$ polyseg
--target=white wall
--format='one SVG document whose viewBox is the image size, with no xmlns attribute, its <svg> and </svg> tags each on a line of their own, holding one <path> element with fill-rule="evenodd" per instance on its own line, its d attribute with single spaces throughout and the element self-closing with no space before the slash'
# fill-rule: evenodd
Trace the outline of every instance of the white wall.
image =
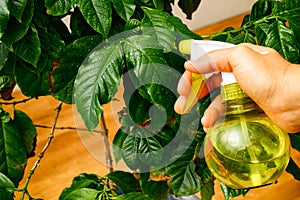
<svg viewBox="0 0 300 200">
<path fill-rule="evenodd" d="M 187 20 L 181 10 L 178 6 L 175 6 L 174 9 L 173 14 L 181 18 L 185 24 L 187 24 L 190 29 L 195 30 L 209 25 L 232 17 L 250 11 L 251 7 L 254 3 L 257 0 L 202 0 L 199 7 L 192 17 L 192 20 Z M 174 5 L 177 5 L 178 0 L 176 0 Z"/>
</svg>

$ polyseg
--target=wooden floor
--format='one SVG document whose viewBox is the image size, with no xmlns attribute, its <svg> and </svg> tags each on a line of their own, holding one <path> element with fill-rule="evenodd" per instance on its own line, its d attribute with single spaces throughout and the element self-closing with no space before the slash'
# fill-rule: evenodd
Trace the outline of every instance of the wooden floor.
<svg viewBox="0 0 300 200">
<path fill-rule="evenodd" d="M 30 182 L 29 191 L 33 198 L 42 198 L 46 200 L 57 200 L 60 194 L 64 188 L 70 186 L 72 179 L 81 173 L 95 173 L 99 175 L 105 175 L 107 172 L 104 155 L 100 153 L 104 146 L 99 136 L 95 132 L 94 137 L 85 139 L 89 133 L 84 131 L 78 131 L 67 129 L 62 130 L 56 130 L 54 134 L 54 138 L 50 146 L 32 178 Z M 280 178 L 278 183 L 261 189 L 252 190 L 247 194 L 245 198 L 241 197 L 235 199 L 256 200 L 300 200 L 300 182 L 294 181 L 291 175 L 285 173 Z M 35 124 L 51 126 L 56 113 L 55 109 L 59 102 L 51 97 L 42 97 L 38 100 L 32 100 L 24 104 L 17 105 L 17 109 L 23 110 L 31 117 Z M 60 127 L 82 127 L 76 113 L 71 105 L 63 105 L 57 126 Z M 38 128 L 38 137 L 35 157 L 29 159 L 25 174 L 25 178 L 28 176 L 29 172 L 46 142 L 51 129 Z M 197 33 L 204 35 L 221 30 L 229 25 L 239 26 L 241 19 L 241 15 L 234 18 L 197 31 Z M 114 116 L 110 114 L 112 108 L 115 109 L 117 105 L 107 105 L 105 109 L 106 119 L 110 135 L 114 134 L 118 126 L 115 122 Z M 216 186 L 216 194 L 213 200 L 222 200 L 223 198 L 219 187 Z M 295 154 L 296 161 L 300 164 L 300 154 Z M 92 147 L 94 155 L 91 154 L 85 145 Z M 24 98 L 20 94 L 16 94 L 16 100 Z M 20 189 L 25 183 L 24 179 L 20 184 Z M 16 199 L 20 199 L 20 195 L 16 194 Z M 122 165 L 118 165 L 117 168 L 122 168 Z M 94 150 L 99 148 L 99 152 Z"/>
</svg>

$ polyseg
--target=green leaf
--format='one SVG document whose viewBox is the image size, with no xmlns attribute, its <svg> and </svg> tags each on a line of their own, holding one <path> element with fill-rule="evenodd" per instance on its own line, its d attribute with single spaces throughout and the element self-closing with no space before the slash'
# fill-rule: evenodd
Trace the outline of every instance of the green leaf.
<svg viewBox="0 0 300 200">
<path fill-rule="evenodd" d="M 225 200 L 230 200 L 230 199 L 241 195 L 245 196 L 246 194 L 249 190 L 250 189 L 234 189 L 227 186 L 222 183 L 220 183 L 221 188 L 225 198 Z"/>
<path fill-rule="evenodd" d="M 94 0 L 79 0 L 77 4 L 84 17 L 90 26 L 96 31 L 104 36 L 104 38 L 108 38 L 108 34 L 110 30 L 112 19 L 112 9 L 110 4 L 110 0 L 100 0 L 102 1 Z"/>
<path fill-rule="evenodd" d="M 165 5 L 164 0 L 153 0 L 154 5 L 157 10 L 163 10 L 164 8 L 164 3 Z"/>
<path fill-rule="evenodd" d="M 157 38 L 157 42 L 161 45 L 165 52 L 169 52 L 174 48 L 175 42 L 174 28 L 169 22 L 168 24 L 170 16 L 171 17 L 168 13 L 154 9 L 146 8 L 147 7 L 143 8 L 145 14 L 141 24 L 142 27 L 146 27 L 148 28 L 144 28 L 143 33 L 149 35 L 155 36 Z"/>
<path fill-rule="evenodd" d="M 140 180 L 143 192 L 143 193 L 147 194 L 152 198 L 155 200 L 167 199 L 167 197 L 169 193 L 169 188 L 166 181 L 157 181 L 149 180 L 150 176 L 150 173 L 141 173 L 140 176 L 141 177 Z"/>
<path fill-rule="evenodd" d="M 47 8 L 47 14 L 57 16 L 64 15 L 68 13 L 72 8 L 74 3 L 73 4 L 73 0 L 47 0 L 45 1 L 45 5 Z"/>
<path fill-rule="evenodd" d="M 122 55 L 121 46 L 121 42 L 115 42 L 113 43 L 109 43 L 99 50 L 92 53 L 89 57 L 86 64 L 82 65 L 79 69 L 78 74 L 76 78 L 74 86 L 75 88 L 74 97 L 77 108 L 82 117 L 86 125 L 89 130 L 93 130 L 97 125 L 100 117 L 102 113 L 102 104 L 108 103 L 113 97 L 116 92 L 119 85 L 122 73 L 123 67 Z"/>
<path fill-rule="evenodd" d="M 22 18 L 20 23 L 16 18 L 12 17 L 10 19 L 7 25 L 7 27 L 1 39 L 1 40 L 7 47 L 10 51 L 13 51 L 13 44 L 25 36 L 27 32 L 31 25 L 30 24 L 32 20 L 34 12 L 34 7 L 33 0 L 27 0 L 27 3 L 25 8 L 26 12 L 23 12 Z"/>
<path fill-rule="evenodd" d="M 32 23 L 26 34 L 24 37 L 13 45 L 16 54 L 26 62 L 30 63 L 31 64 L 36 67 L 37 65 L 37 63 L 41 54 L 41 44 L 39 39 L 37 30 L 33 24 Z"/>
<path fill-rule="evenodd" d="M 17 186 L 19 182 L 23 176 L 23 171 L 26 164 L 27 158 L 27 153 L 22 134 L 14 122 L 10 117 L 9 114 L 2 110 L 1 109 L 0 116 L 1 114 L 0 129 L 0 172 L 1 172 L 11 179 L 13 183 Z"/>
<path fill-rule="evenodd" d="M 1 38 L 5 30 L 10 17 L 9 16 L 10 12 L 9 9 L 9 5 L 10 1 L 8 0 L 2 0 L 0 3 L 0 38 Z"/>
<path fill-rule="evenodd" d="M 162 161 L 163 155 L 163 151 L 162 147 L 159 142 L 155 137 L 153 137 L 151 132 L 142 127 L 138 127 L 132 131 L 131 134 L 132 134 L 139 138 L 138 149 L 138 156 L 141 161 L 146 165 L 157 167 L 158 166 L 159 168 L 162 163 L 163 165 L 163 159 Z"/>
<path fill-rule="evenodd" d="M 0 191 L 1 197 L 0 195 L 0 200 L 12 200 L 14 199 L 13 195 L 13 191 L 16 190 L 16 189 L 12 181 L 4 174 L 0 172 Z"/>
<path fill-rule="evenodd" d="M 89 174 L 83 173 L 73 179 L 71 187 L 67 188 L 65 188 L 59 197 L 59 200 L 72 199 L 76 200 L 77 198 L 75 197 L 82 198 L 85 196 L 81 197 L 80 193 L 82 192 L 82 193 L 87 195 L 92 194 L 97 190 L 97 194 L 101 192 L 100 191 L 104 190 L 103 185 L 104 184 L 103 179 L 100 179 L 97 175 L 93 174 Z M 90 190 L 85 190 L 88 189 Z"/>
<path fill-rule="evenodd" d="M 123 127 L 121 127 L 117 132 L 113 140 L 113 154 L 116 161 L 117 162 L 119 162 L 122 158 L 122 153 L 121 155 L 122 149 L 122 147 L 125 140 L 127 136 L 127 134 L 123 132 Z"/>
<path fill-rule="evenodd" d="M 187 16 L 187 19 L 192 19 L 192 13 L 197 10 L 197 9 L 200 4 L 201 0 L 179 0 L 178 4 L 179 6 L 182 10 Z"/>
<path fill-rule="evenodd" d="M 295 133 L 297 134 L 289 134 L 291 144 L 292 148 L 293 148 L 300 152 L 300 133 Z"/>
<path fill-rule="evenodd" d="M 183 196 L 193 194 L 197 192 L 201 189 L 201 183 L 199 178 L 195 172 L 195 164 L 191 161 L 182 161 L 178 162 L 175 162 L 171 164 L 168 168 L 168 173 L 169 175 L 172 179 L 168 184 L 173 191 L 175 195 L 179 196 Z"/>
<path fill-rule="evenodd" d="M 0 41 L 0 70 L 3 68 L 8 58 L 9 52 L 7 48 L 4 43 Z"/>
<path fill-rule="evenodd" d="M 14 110 L 14 120 L 13 120 L 19 130 L 20 130 L 27 152 L 28 155 L 33 155 L 34 153 L 36 140 L 37 132 L 35 126 L 32 121 L 27 114 L 22 111 L 18 110 Z"/>
<path fill-rule="evenodd" d="M 130 193 L 118 196 L 113 199 L 117 200 L 153 200 L 152 198 L 145 194 L 137 192 L 132 192 L 134 193 Z"/>
<path fill-rule="evenodd" d="M 129 20 L 134 13 L 136 6 L 134 3 L 134 0 L 112 0 L 114 7 L 119 16 L 126 21 Z"/>
<path fill-rule="evenodd" d="M 267 33 L 269 28 L 269 24 L 267 23 L 261 23 L 257 25 L 255 29 L 255 33 L 257 40 L 258 45 L 262 45 L 265 44 L 265 41 Z"/>
<path fill-rule="evenodd" d="M 297 41 L 292 31 L 285 26 L 283 22 L 279 21 L 275 21 L 275 22 L 271 24 L 267 33 L 265 42 L 265 46 L 267 46 L 273 48 L 279 52 L 284 58 L 293 63 L 298 63 L 299 61 L 299 44 L 295 41 Z"/>
<path fill-rule="evenodd" d="M 214 194 L 215 194 L 214 189 L 214 182 L 209 182 L 205 184 L 204 184 L 203 188 L 201 190 L 201 199 L 204 200 L 211 200 Z"/>
<path fill-rule="evenodd" d="M 138 155 L 140 139 L 139 137 L 135 137 L 131 135 L 128 135 L 124 141 L 122 148 L 122 155 L 123 159 L 126 164 L 130 169 L 134 170 L 141 166 L 141 162 Z"/>
<path fill-rule="evenodd" d="M 129 96 L 129 102 L 127 105 L 129 112 L 129 114 L 131 118 L 135 123 L 140 124 L 146 120 L 147 119 L 149 119 L 149 110 L 152 105 L 148 100 L 144 98 L 139 94 L 138 90 L 137 89 L 134 93 Z M 126 95 L 126 91 L 125 90 L 124 95 Z M 126 97 L 125 98 L 126 100 Z"/>
<path fill-rule="evenodd" d="M 70 19 L 70 27 L 72 36 L 77 39 L 86 36 L 90 36 L 98 34 L 95 30 L 91 28 L 91 26 L 87 23 L 79 9 L 76 7 L 75 7 Z"/>
<path fill-rule="evenodd" d="M 99 191 L 94 189 L 86 188 L 81 188 L 77 190 L 75 190 L 73 191 L 63 198 L 60 198 L 60 200 L 96 200 L 98 195 L 101 192 Z"/>
<path fill-rule="evenodd" d="M 248 32 L 242 33 L 234 37 L 230 38 L 228 42 L 231 43 L 235 44 L 244 43 L 249 43 L 256 44 L 256 42 L 254 36 L 247 31 Z"/>
<path fill-rule="evenodd" d="M 273 1 L 259 0 L 255 2 L 251 9 L 250 20 L 251 21 L 253 21 L 259 19 L 263 17 L 271 14 L 272 13 L 272 9 L 274 5 Z"/>
<path fill-rule="evenodd" d="M 121 171 L 117 171 L 107 174 L 106 176 L 111 180 L 120 188 L 121 188 L 124 193 L 139 192 L 141 191 L 140 185 L 138 180 L 134 177 L 132 173 L 125 172 Z"/>
<path fill-rule="evenodd" d="M 15 17 L 21 24 L 22 22 L 22 16 L 25 9 L 26 5 L 28 1 L 29 0 L 12 0 L 11 3 L 11 15 Z"/>
<path fill-rule="evenodd" d="M 169 20 L 168 18 L 168 23 L 169 23 L 174 27 L 175 31 L 176 31 L 182 34 L 180 34 L 176 33 L 176 40 L 180 40 L 189 39 L 194 39 L 201 40 L 202 38 L 201 36 L 195 33 L 188 28 L 187 25 L 184 24 L 181 19 L 175 16 L 170 16 Z"/>
<path fill-rule="evenodd" d="M 76 40 L 72 43 L 67 46 L 64 51 L 65 52 L 60 59 L 58 66 L 54 70 L 52 77 L 53 87 L 52 85 L 53 90 L 51 94 L 56 98 L 66 103 L 72 103 L 73 99 L 74 83 L 78 70 L 78 69 L 82 64 L 84 60 L 93 49 L 102 41 L 102 37 L 99 35 L 97 36 L 87 36 Z"/>
<path fill-rule="evenodd" d="M 7 76 L 3 75 L 5 76 L 0 76 L 0 92 L 2 92 L 2 90 L 6 88 L 6 87 L 10 85 L 11 81 L 9 76 Z"/>
<path fill-rule="evenodd" d="M 48 77 L 49 79 L 49 69 L 45 68 L 40 72 L 34 67 L 27 63 L 20 61 L 18 61 L 15 66 L 14 68 L 15 72 L 15 78 L 18 85 L 23 93 L 27 96 L 37 97 L 40 96 L 49 94 L 50 87 Z"/>
<path fill-rule="evenodd" d="M 300 41 L 300 29 L 299 25 L 300 11 L 300 5 L 298 1 L 294 1 L 290 0 L 291 1 L 284 1 L 284 5 L 289 4 L 289 3 L 291 4 L 287 7 L 285 6 L 281 9 L 283 10 L 279 12 L 278 15 L 288 22 L 290 28 L 291 28 L 295 35 L 299 43 Z"/>
<path fill-rule="evenodd" d="M 201 189 L 201 185 L 200 178 L 195 172 L 195 165 L 193 161 L 194 153 L 196 145 L 193 142 L 184 153 L 180 155 L 180 158 L 174 162 L 170 164 L 167 168 L 167 173 L 171 178 L 171 179 L 168 183 L 168 184 L 173 191 L 175 195 L 179 196 L 183 196 L 193 194 L 197 192 Z M 185 145 L 187 144 L 183 144 L 187 140 L 183 140 L 182 139 L 182 144 L 179 145 Z M 175 150 L 178 151 L 178 148 Z"/>
<path fill-rule="evenodd" d="M 286 171 L 292 175 L 293 175 L 293 176 L 296 180 L 300 181 L 300 169 L 292 158 L 291 157 L 288 165 L 286 169 Z"/>
<path fill-rule="evenodd" d="M 134 66 L 133 70 L 128 73 L 133 82 L 136 88 L 140 88 L 140 86 L 144 86 L 146 88 L 146 92 L 140 94 L 147 99 L 152 103 L 162 105 L 166 110 L 174 104 L 176 98 L 174 94 L 176 93 L 176 88 L 177 82 L 180 78 L 180 74 L 175 70 L 168 66 L 164 58 L 162 50 L 156 46 L 155 40 L 156 39 L 150 36 L 136 35 L 127 38 L 124 42 L 124 50 L 126 53 L 126 60 L 129 66 Z"/>
</svg>

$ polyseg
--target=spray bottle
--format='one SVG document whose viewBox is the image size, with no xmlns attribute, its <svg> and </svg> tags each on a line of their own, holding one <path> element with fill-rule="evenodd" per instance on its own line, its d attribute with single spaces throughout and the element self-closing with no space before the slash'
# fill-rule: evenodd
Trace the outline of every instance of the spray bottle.
<svg viewBox="0 0 300 200">
<path fill-rule="evenodd" d="M 288 135 L 268 118 L 267 116 L 249 96 L 241 89 L 232 73 L 222 73 L 221 95 L 225 108 L 225 112 L 208 131 L 204 141 L 204 153 L 206 162 L 213 175 L 224 184 L 235 189 L 239 189 L 257 187 L 275 182 L 285 169 L 288 164 L 290 156 L 290 143 Z M 209 51 L 224 48 L 232 47 L 234 45 L 228 43 L 213 41 L 192 41 L 191 46 L 191 58 L 195 59 Z M 194 75 L 192 84 L 193 90 L 200 90 L 199 83 L 203 84 L 204 80 L 213 74 L 206 75 Z M 189 98 L 192 99 L 196 97 L 199 91 L 195 91 Z M 191 106 L 193 100 L 189 100 Z"/>
</svg>

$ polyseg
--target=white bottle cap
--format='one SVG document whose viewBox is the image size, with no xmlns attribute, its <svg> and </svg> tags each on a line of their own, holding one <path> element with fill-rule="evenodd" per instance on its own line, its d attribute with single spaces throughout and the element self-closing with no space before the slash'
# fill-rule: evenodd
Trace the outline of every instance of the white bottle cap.
<svg viewBox="0 0 300 200">
<path fill-rule="evenodd" d="M 236 83 L 237 82 L 233 73 L 229 72 L 224 72 L 220 73 L 222 74 L 222 80 L 221 84 L 222 86 L 224 85 L 228 85 L 234 83 Z"/>
</svg>

